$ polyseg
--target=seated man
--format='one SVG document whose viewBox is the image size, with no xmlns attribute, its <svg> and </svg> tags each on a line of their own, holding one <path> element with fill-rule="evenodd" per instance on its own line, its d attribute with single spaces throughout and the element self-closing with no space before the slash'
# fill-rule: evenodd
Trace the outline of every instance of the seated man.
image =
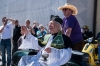
<svg viewBox="0 0 100 66">
<path fill-rule="evenodd" d="M 17 52 L 14 53 L 12 57 L 12 64 L 11 62 L 12 66 L 18 63 L 21 57 L 25 55 L 36 55 L 37 53 L 41 48 L 38 44 L 38 39 L 32 35 L 28 30 L 27 35 L 26 35 L 24 30 L 26 30 L 28 29 L 24 26 L 21 27 L 21 32 L 22 36 L 20 37 L 21 41 L 17 43 L 19 44 L 20 42 L 20 45 Z"/>
<path fill-rule="evenodd" d="M 21 33 L 24 35 L 21 36 L 22 40 L 22 44 L 20 45 L 18 49 L 23 49 L 21 50 L 26 49 L 26 50 L 29 49 L 39 50 L 38 39 L 35 37 L 28 31 L 27 35 L 25 35 L 24 28 L 26 30 L 28 29 L 24 26 L 21 27 Z"/>
<path fill-rule="evenodd" d="M 18 64 L 18 66 L 60 66 L 65 64 L 70 60 L 71 56 L 71 46 L 72 44 L 70 39 L 66 35 L 62 34 L 61 29 L 61 25 L 63 21 L 62 19 L 56 16 L 52 17 L 51 21 L 49 23 L 49 29 L 51 34 L 46 37 L 44 36 L 46 38 L 42 39 L 46 41 L 42 42 L 43 43 L 45 44 L 46 42 L 46 46 L 42 49 L 41 50 L 41 51 L 37 53 L 39 54 L 32 56 L 23 56 L 20 60 Z M 27 32 L 29 31 L 25 30 L 26 35 L 29 33 Z"/>
</svg>

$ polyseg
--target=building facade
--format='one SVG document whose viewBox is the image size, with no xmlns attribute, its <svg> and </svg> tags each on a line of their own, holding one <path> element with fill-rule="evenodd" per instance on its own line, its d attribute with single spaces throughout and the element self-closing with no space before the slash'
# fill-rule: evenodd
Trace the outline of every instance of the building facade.
<svg viewBox="0 0 100 66">
<path fill-rule="evenodd" d="M 61 17 L 62 18 L 64 17 L 62 11 L 56 9 L 60 6 L 64 5 L 65 3 L 69 3 L 75 5 L 77 7 L 78 11 L 78 15 L 76 15 L 77 18 L 81 27 L 84 25 L 88 25 L 91 31 L 93 31 L 93 29 L 94 25 L 93 27 L 94 22 L 93 24 L 94 12 L 94 1 L 97 1 L 95 0 L 1 0 L 0 3 L 0 20 L 2 21 L 2 16 L 3 17 L 5 16 L 10 18 L 17 19 L 18 19 L 20 24 L 23 25 L 25 24 L 25 20 L 28 19 L 31 21 L 31 26 L 33 22 L 33 21 L 37 21 L 38 22 L 41 24 L 42 24 L 47 27 L 47 25 L 50 19 L 50 15 L 57 15 Z M 99 7 L 100 3 L 100 0 L 98 0 L 97 5 L 97 10 L 98 8 L 97 13 L 96 25 L 95 29 L 96 35 L 100 30 L 99 24 L 100 25 L 99 21 L 100 17 L 99 15 L 100 15 L 99 11 L 100 11 Z M 2 22 L 1 22 L 0 21 L 0 25 L 2 25 Z"/>
</svg>

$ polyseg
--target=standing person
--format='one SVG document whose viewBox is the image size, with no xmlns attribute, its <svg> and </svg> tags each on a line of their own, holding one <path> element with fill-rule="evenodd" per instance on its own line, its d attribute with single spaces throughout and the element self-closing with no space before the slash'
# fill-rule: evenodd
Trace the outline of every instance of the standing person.
<svg viewBox="0 0 100 66">
<path fill-rule="evenodd" d="M 32 28 L 35 32 L 35 35 L 33 36 L 37 37 L 36 32 L 37 34 L 38 29 L 36 20 L 35 22 L 34 20 Z"/>
<path fill-rule="evenodd" d="M 31 34 L 34 35 L 35 35 L 35 33 L 31 26 L 30 25 L 30 20 L 27 19 L 26 22 L 26 27 L 28 30 L 28 32 L 29 30 Z"/>
<path fill-rule="evenodd" d="M 82 35 L 80 26 L 76 17 L 74 16 L 77 15 L 77 11 L 78 12 L 76 7 L 70 4 L 65 4 L 65 5 L 58 8 L 60 11 L 61 9 L 65 17 L 63 18 L 63 22 L 62 26 L 64 34 L 68 36 L 68 38 L 69 36 L 73 44 L 73 50 L 77 50 L 81 51 L 84 45 L 84 43 Z"/>
<path fill-rule="evenodd" d="M 13 55 L 18 49 L 18 42 L 17 42 L 19 38 L 21 35 L 21 28 L 19 24 L 18 20 L 15 21 L 15 26 L 13 30 L 13 40 L 12 38 L 13 43 L 12 41 L 13 45 L 12 55 L 13 57 Z"/>
<path fill-rule="evenodd" d="M 1 38 L 1 45 L 2 59 L 2 66 L 6 66 L 6 54 L 5 56 L 7 50 L 7 66 L 10 66 L 11 60 L 11 32 L 12 26 L 15 22 L 15 20 L 9 19 L 8 19 L 5 17 L 2 18 L 3 26 L 0 27 L 1 29 L 0 28 Z M 8 20 L 11 20 L 10 24 L 9 22 L 8 24 Z"/>
</svg>

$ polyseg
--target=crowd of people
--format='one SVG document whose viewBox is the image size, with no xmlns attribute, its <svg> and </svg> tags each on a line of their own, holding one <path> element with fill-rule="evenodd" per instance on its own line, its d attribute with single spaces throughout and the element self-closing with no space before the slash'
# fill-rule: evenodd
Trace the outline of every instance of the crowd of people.
<svg viewBox="0 0 100 66">
<path fill-rule="evenodd" d="M 2 62 L 4 66 L 5 66 L 6 62 L 6 58 L 5 54 L 7 50 L 7 61 L 10 61 L 8 62 L 7 62 L 7 66 L 9 66 L 11 59 L 11 53 L 13 57 L 13 54 L 17 51 L 19 46 L 20 46 L 21 42 L 20 39 L 21 41 L 21 37 L 25 34 L 21 31 L 22 27 L 22 25 L 21 27 L 18 20 L 16 20 L 5 17 L 2 18 L 3 26 L 0 26 L 1 40 L 0 44 L 1 44 L 2 59 Z M 33 26 L 30 26 L 30 20 L 26 20 L 25 22 L 25 26 L 30 33 L 34 36 L 38 38 L 39 38 L 45 35 L 45 33 L 46 35 L 48 31 L 46 29 L 42 24 L 38 25 L 39 24 L 35 21 L 33 22 Z M 11 52 L 11 42 L 13 45 L 12 54 Z M 11 36 L 12 32 L 11 34 L 12 27 L 13 29 L 13 37 Z M 13 28 L 13 24 L 15 27 Z M 9 19 L 10 22 L 8 22 Z M 11 41 L 12 39 L 12 43 Z"/>
<path fill-rule="evenodd" d="M 25 25 L 19 25 L 19 21 L 17 20 L 12 19 L 5 17 L 2 18 L 3 26 L 0 27 L 1 39 L 1 43 L 2 61 L 2 66 L 6 66 L 6 58 L 5 54 L 7 50 L 7 66 L 10 66 L 11 61 L 11 53 L 12 55 L 19 49 L 32 49 L 37 50 L 39 51 L 36 56 L 27 56 L 23 56 L 19 62 L 18 66 L 27 66 L 25 65 L 32 66 L 48 65 L 51 66 L 60 66 L 66 64 L 70 59 L 72 54 L 71 53 L 72 48 L 73 50 L 82 51 L 82 49 L 84 45 L 84 40 L 81 32 L 81 28 L 76 17 L 75 16 L 78 12 L 76 7 L 70 4 L 65 4 L 65 5 L 58 8 L 58 9 L 62 11 L 65 17 L 62 19 L 58 16 L 51 16 L 50 21 L 48 25 L 49 29 L 47 31 L 46 27 L 41 24 L 37 23 L 39 22 L 34 21 L 32 26 L 30 26 L 30 20 L 27 19 L 25 22 Z M 50 55 L 49 56 L 46 63 L 41 60 L 41 57 L 46 55 Z M 11 37 L 11 33 L 12 25 L 16 25 L 15 26 L 13 30 L 13 37 Z M 13 45 L 12 54 L 11 51 L 11 39 Z M 38 38 L 42 40 L 39 42 Z M 8 24 L 8 20 L 10 21 Z M 29 58 L 31 57 L 31 59 Z M 42 46 L 43 45 L 45 46 Z"/>
</svg>

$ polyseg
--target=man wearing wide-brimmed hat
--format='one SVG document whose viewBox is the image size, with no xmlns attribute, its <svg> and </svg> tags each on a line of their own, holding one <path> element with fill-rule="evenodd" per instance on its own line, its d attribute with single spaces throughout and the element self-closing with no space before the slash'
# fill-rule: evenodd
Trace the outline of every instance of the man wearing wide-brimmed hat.
<svg viewBox="0 0 100 66">
<path fill-rule="evenodd" d="M 74 16 L 77 15 L 78 11 L 76 7 L 72 5 L 67 3 L 66 5 L 65 3 L 65 5 L 58 8 L 60 10 L 62 10 L 65 17 L 63 18 L 63 22 L 62 26 L 64 34 L 70 37 L 71 40 L 73 44 L 73 48 L 74 50 L 78 50 L 81 51 L 84 45 L 84 43 L 81 32 L 81 29 L 76 17 Z"/>
</svg>

